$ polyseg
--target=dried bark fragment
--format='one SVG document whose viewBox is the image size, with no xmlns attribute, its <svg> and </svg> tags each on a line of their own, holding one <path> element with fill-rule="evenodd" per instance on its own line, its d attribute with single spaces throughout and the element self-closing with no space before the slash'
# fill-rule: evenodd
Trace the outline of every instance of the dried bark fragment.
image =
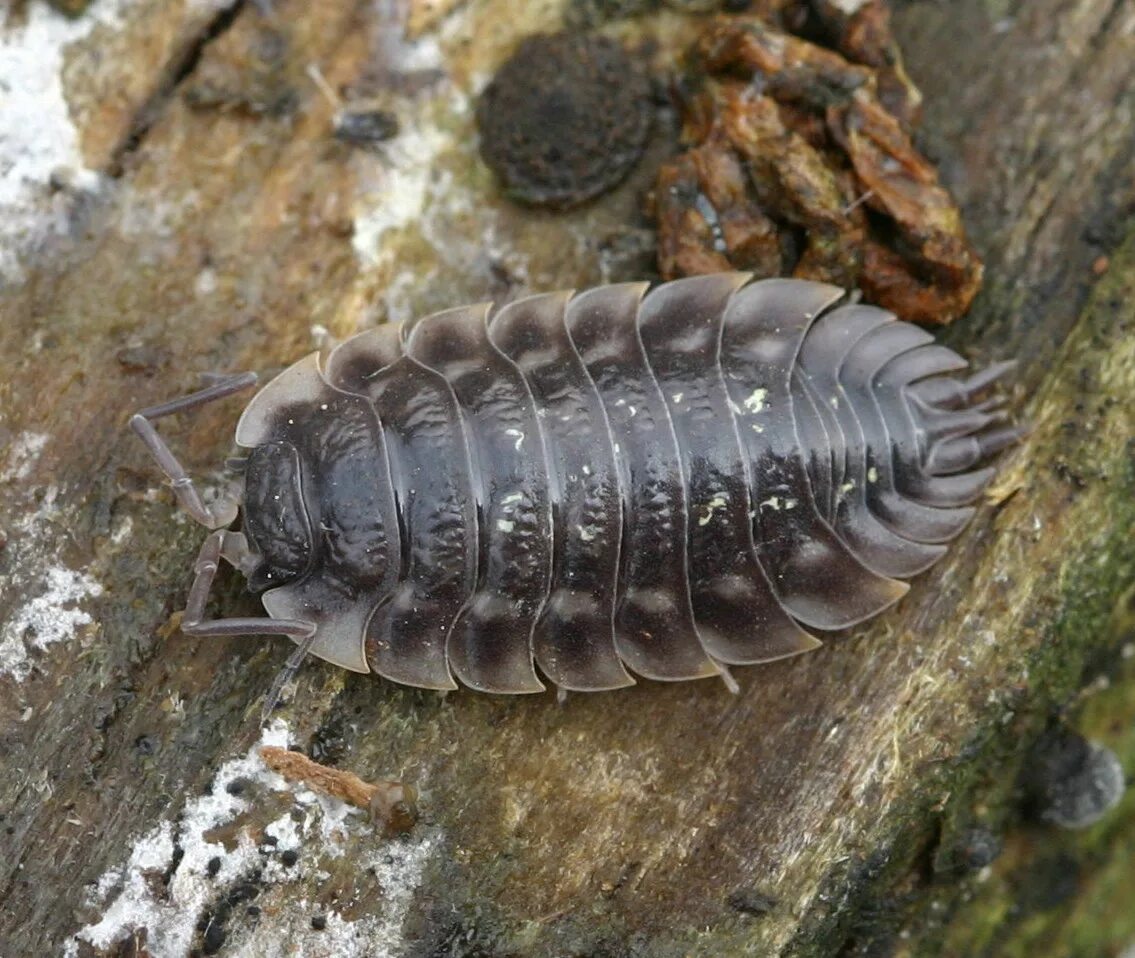
<svg viewBox="0 0 1135 958">
<path fill-rule="evenodd" d="M 908 135 L 879 102 L 858 91 L 844 110 L 833 111 L 829 118 L 833 133 L 844 145 L 868 207 L 888 218 L 896 233 L 893 249 L 874 242 L 865 251 L 865 268 L 861 284 L 866 294 L 878 303 L 918 322 L 944 322 L 963 314 L 981 286 L 982 265 L 966 239 L 959 211 L 949 193 L 939 184 L 935 168 L 916 151 Z"/>
<path fill-rule="evenodd" d="M 826 28 L 831 45 L 850 60 L 873 68 L 876 72 L 880 100 L 887 109 L 906 124 L 912 126 L 920 120 L 922 98 L 921 93 L 906 74 L 900 50 L 892 31 L 890 9 L 885 0 L 810 0 L 810 4 Z"/>
<path fill-rule="evenodd" d="M 879 71 L 771 27 L 758 16 L 715 17 L 694 47 L 690 71 L 698 78 L 695 90 L 682 96 L 684 138 L 691 148 L 661 169 L 653 205 L 659 224 L 659 268 L 665 279 L 727 267 L 751 270 L 761 276 L 790 274 L 863 289 L 869 298 L 911 321 L 946 324 L 964 313 L 980 285 L 982 266 L 967 242 L 956 205 L 939 182 L 933 166 L 916 152 L 903 122 L 915 100 L 907 95 L 893 113 L 879 98 Z M 874 39 L 861 41 L 865 56 L 897 65 L 897 52 L 888 55 L 882 21 L 868 19 L 859 24 Z"/>
<path fill-rule="evenodd" d="M 844 102 L 851 92 L 872 84 L 874 77 L 872 70 L 851 63 L 838 54 L 772 27 L 758 17 L 716 17 L 695 45 L 695 56 L 702 67 L 713 75 L 724 74 L 757 81 L 755 85 L 779 101 L 819 108 Z"/>
<path fill-rule="evenodd" d="M 259 751 L 262 759 L 269 768 L 288 779 L 299 782 L 370 812 L 373 819 L 383 825 L 384 833 L 388 835 L 402 834 L 410 830 L 417 819 L 416 803 L 416 790 L 411 786 L 395 781 L 366 782 L 353 773 L 322 765 L 297 752 L 274 746 L 264 746 Z"/>
<path fill-rule="evenodd" d="M 722 121 L 731 146 L 745 161 L 759 204 L 781 223 L 804 229 L 804 242 L 792 275 L 847 286 L 854 285 L 860 271 L 860 252 L 866 228 L 861 209 L 853 208 L 849 185 L 823 152 L 786 126 L 774 98 L 753 93 L 737 83 L 721 88 Z"/>
<path fill-rule="evenodd" d="M 735 268 L 748 269 L 763 275 L 776 275 L 782 272 L 782 254 L 777 226 L 751 198 L 745 180 L 745 172 L 737 155 L 716 141 L 692 149 L 662 169 L 656 190 L 668 198 L 658 203 L 660 211 L 671 219 L 660 227 L 659 262 L 663 275 L 678 276 L 723 271 Z"/>
</svg>

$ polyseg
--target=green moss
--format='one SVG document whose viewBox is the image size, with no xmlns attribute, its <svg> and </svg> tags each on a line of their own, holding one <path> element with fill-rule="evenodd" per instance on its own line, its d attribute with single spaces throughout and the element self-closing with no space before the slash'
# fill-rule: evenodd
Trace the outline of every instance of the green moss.
<svg viewBox="0 0 1135 958">
<path fill-rule="evenodd" d="M 1023 805 L 1022 786 L 1037 738 L 1056 722 L 1112 749 L 1128 772 L 1135 768 L 1135 454 L 1130 417 L 1115 405 L 1135 392 L 1135 369 L 1114 356 L 1115 333 L 1130 321 L 1135 295 L 1135 234 L 1113 259 L 1112 273 L 1097 289 L 1060 361 L 1066 372 L 1036 404 L 1038 410 L 1066 412 L 1068 417 L 1043 433 L 1035 462 L 1053 462 L 1050 493 L 1073 514 L 1090 483 L 1095 514 L 1065 524 L 1079 536 L 1056 543 L 1051 565 L 1051 599 L 1036 606 L 1053 611 L 1050 620 L 1035 615 L 1026 625 L 1036 635 L 1006 637 L 995 694 L 958 757 L 924 779 L 901 807 L 888 810 L 889 827 L 874 853 L 830 875 L 821 899 L 830 903 L 807 916 L 787 953 L 797 958 L 876 952 L 909 956 L 1096 957 L 1135 940 L 1135 790 L 1091 829 L 1068 831 L 1031 822 Z M 1024 662 L 1014 661 L 1021 648 L 1029 649 Z M 1099 382 L 1102 369 L 1111 381 Z"/>
<path fill-rule="evenodd" d="M 932 955 L 1065 956 L 1098 956 L 1135 938 L 1135 914 L 1130 906 L 1135 894 L 1135 791 L 1128 790 L 1121 803 L 1092 828 L 1074 832 L 1024 823 L 1012 805 L 1014 792 L 984 797 L 1007 805 L 1005 817 L 1014 828 L 1007 837 L 1005 853 L 959 905 L 939 942 L 916 953 Z M 1116 547 L 1104 566 L 1108 574 L 1102 584 L 1095 569 L 1073 579 L 1066 594 L 1076 597 L 1053 632 L 1059 641 L 1045 649 L 1034 675 L 1052 682 L 1037 709 L 1039 721 L 1045 703 L 1081 734 L 1114 750 L 1125 770 L 1135 769 L 1135 658 L 1130 654 L 1135 636 L 1135 611 L 1131 608 L 1132 589 L 1118 590 L 1119 601 L 1107 609 L 1114 587 L 1130 581 L 1135 567 L 1135 542 L 1117 526 Z M 1056 696 L 1068 692 L 1077 676 L 1090 679 L 1083 693 L 1072 690 L 1070 702 Z M 1062 666 L 1055 651 L 1063 645 L 1081 652 Z M 1026 750 L 1017 761 L 1028 760 Z"/>
</svg>

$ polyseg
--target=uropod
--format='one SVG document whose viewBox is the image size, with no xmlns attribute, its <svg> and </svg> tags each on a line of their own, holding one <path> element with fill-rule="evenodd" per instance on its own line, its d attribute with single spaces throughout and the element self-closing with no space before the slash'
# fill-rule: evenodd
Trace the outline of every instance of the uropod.
<svg viewBox="0 0 1135 958">
<path fill-rule="evenodd" d="M 366 331 L 286 369 L 256 392 L 237 423 L 239 492 L 208 507 L 152 422 L 255 385 L 254 373 L 222 378 L 198 393 L 138 412 L 131 420 L 192 517 L 212 529 L 198 557 L 181 628 L 190 635 L 283 634 L 299 645 L 291 668 L 308 652 L 340 667 L 427 689 L 471 688 L 494 693 L 540 692 L 546 679 L 562 690 L 597 691 L 633 685 L 632 674 L 664 681 L 728 675 L 727 667 L 773 661 L 817 647 L 813 633 L 854 626 L 892 605 L 963 529 L 994 472 L 987 459 L 1023 435 L 985 394 L 1012 363 L 1000 363 L 962 379 L 967 362 L 928 333 L 822 283 L 727 273 L 681 279 L 654 288 L 640 282 L 534 296 L 495 309 L 483 303 Z M 221 558 L 240 569 L 268 616 L 207 620 L 204 606 Z"/>
</svg>

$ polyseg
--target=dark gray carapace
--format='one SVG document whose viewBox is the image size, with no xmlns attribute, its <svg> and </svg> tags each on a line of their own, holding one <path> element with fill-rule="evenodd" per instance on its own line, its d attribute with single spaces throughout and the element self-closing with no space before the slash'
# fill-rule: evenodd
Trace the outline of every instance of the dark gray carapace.
<svg viewBox="0 0 1135 958">
<path fill-rule="evenodd" d="M 982 462 L 1021 435 L 983 394 L 1010 363 L 958 380 L 967 363 L 924 331 L 874 307 L 841 303 L 843 290 L 812 282 L 721 274 L 678 280 L 646 293 L 646 283 L 529 297 L 494 311 L 483 303 L 361 333 L 334 348 L 323 366 L 314 353 L 273 378 L 249 403 L 236 429 L 236 442 L 247 449 L 240 499 L 208 509 L 150 422 L 253 384 L 253 376 L 227 378 L 193 396 L 144 411 L 132 419 L 191 514 L 214 529 L 242 518 L 242 532 L 224 528 L 210 535 L 199 558 L 182 628 L 193 635 L 283 634 L 330 663 L 418 687 L 514 693 L 541 691 L 541 675 L 565 690 L 595 691 L 632 685 L 632 673 L 662 681 L 726 675 L 725 666 L 774 661 L 818 646 L 809 630 L 837 630 L 859 623 L 893 604 L 963 528 L 994 471 Z M 205 620 L 204 603 L 221 557 L 243 570 L 270 618 Z"/>
</svg>

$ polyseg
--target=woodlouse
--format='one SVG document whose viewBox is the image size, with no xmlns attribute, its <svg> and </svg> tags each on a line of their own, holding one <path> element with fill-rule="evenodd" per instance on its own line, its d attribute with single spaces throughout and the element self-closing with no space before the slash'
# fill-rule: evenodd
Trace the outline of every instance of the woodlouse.
<svg viewBox="0 0 1135 958">
<path fill-rule="evenodd" d="M 239 496 L 208 508 L 151 423 L 254 384 L 254 374 L 225 378 L 194 395 L 143 411 L 131 419 L 191 515 L 213 529 L 199 556 L 181 628 L 196 635 L 285 634 L 301 648 L 337 665 L 429 689 L 455 689 L 455 678 L 480 691 L 516 693 L 542 690 L 539 672 L 562 689 L 593 691 L 632 685 L 631 673 L 662 680 L 691 679 L 803 652 L 820 644 L 806 629 L 839 630 L 878 614 L 908 591 L 904 580 L 931 566 L 965 525 L 994 471 L 981 462 L 1022 435 L 982 393 L 1013 364 L 1002 362 L 964 380 L 951 377 L 968 364 L 925 331 L 875 307 L 845 302 L 840 288 L 802 280 L 749 281 L 748 274 L 728 273 L 678 280 L 646 293 L 647 283 L 529 297 L 496 310 L 483 303 L 361 333 L 333 348 L 324 367 L 312 353 L 267 383 L 245 407 L 235 441 L 247 450 Z M 271 618 L 206 620 L 203 607 L 221 556 L 242 570 Z M 244 531 L 226 529 L 240 508 Z"/>
</svg>

